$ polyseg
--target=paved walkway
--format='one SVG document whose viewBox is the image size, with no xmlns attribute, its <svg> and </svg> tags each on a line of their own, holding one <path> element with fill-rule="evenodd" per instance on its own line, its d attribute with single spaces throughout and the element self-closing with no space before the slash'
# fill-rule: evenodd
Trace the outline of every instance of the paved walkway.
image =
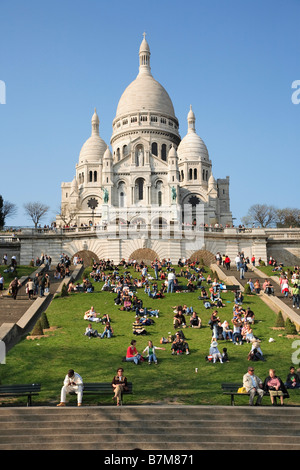
<svg viewBox="0 0 300 470">
<path fill-rule="evenodd" d="M 3 297 L 0 297 L 0 326 L 4 323 L 17 323 L 20 319 L 34 302 L 38 296 L 34 296 L 32 301 L 28 299 L 28 295 L 25 291 L 26 282 L 19 290 L 15 301 L 11 296 L 7 295 L 7 291 L 4 291 Z M 52 298 L 62 280 L 58 280 L 54 278 L 54 269 L 52 269 L 48 272 L 50 277 L 50 288 L 49 303 L 51 302 Z"/>
</svg>

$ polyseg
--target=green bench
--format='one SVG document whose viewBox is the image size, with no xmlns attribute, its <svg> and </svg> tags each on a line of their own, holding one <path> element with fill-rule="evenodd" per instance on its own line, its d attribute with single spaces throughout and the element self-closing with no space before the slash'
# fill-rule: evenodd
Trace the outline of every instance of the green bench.
<svg viewBox="0 0 300 470">
<path fill-rule="evenodd" d="M 222 383 L 221 386 L 222 390 L 224 395 L 230 395 L 231 399 L 231 405 L 234 406 L 234 397 L 237 396 L 250 396 L 249 392 L 242 393 L 238 393 L 238 389 L 244 386 L 240 383 Z M 268 392 L 264 392 L 264 395 L 269 395 L 269 393 Z"/>
<path fill-rule="evenodd" d="M 113 388 L 111 382 L 105 382 L 101 383 L 84 383 L 83 394 L 84 395 L 101 395 L 108 394 L 112 395 L 113 393 Z M 123 400 L 123 394 L 132 394 L 133 390 L 133 386 L 132 382 L 128 382 L 127 384 L 128 390 L 124 391 L 122 395 L 122 402 Z"/>
<path fill-rule="evenodd" d="M 41 389 L 41 384 L 20 384 L 15 385 L 0 385 L 0 397 L 10 398 L 11 397 L 27 396 L 27 406 L 31 406 L 32 404 L 32 396 L 34 395 L 38 395 Z"/>
</svg>

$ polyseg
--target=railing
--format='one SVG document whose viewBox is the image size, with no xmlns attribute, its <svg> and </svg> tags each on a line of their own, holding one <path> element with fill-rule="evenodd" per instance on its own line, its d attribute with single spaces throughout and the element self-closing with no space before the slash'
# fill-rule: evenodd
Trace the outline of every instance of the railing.
<svg viewBox="0 0 300 470">
<path fill-rule="evenodd" d="M 86 226 L 30 228 L 31 227 L 18 227 L 17 232 L 0 232 L 0 243 L 8 243 L 19 242 L 23 236 L 49 236 L 49 237 L 86 234 L 95 235 L 99 237 L 106 237 L 115 235 L 120 236 L 123 234 L 133 235 L 137 234 L 147 236 L 149 232 L 154 233 L 164 232 L 166 234 L 189 234 L 192 236 L 197 234 L 220 233 L 227 235 L 237 235 L 246 237 L 250 234 L 254 236 L 264 236 L 270 239 L 283 239 L 292 238 L 296 239 L 300 238 L 300 228 L 290 229 L 249 228 L 241 227 L 225 227 L 184 224 L 176 222 L 158 224 L 134 223 L 127 224 L 119 222 L 119 224 L 111 223 Z"/>
<path fill-rule="evenodd" d="M 87 233 L 108 234 L 108 233 L 125 232 L 135 233 L 151 231 L 172 231 L 179 232 L 177 231 L 190 232 L 224 232 L 224 228 L 218 227 L 210 227 L 179 224 L 129 224 L 105 224 L 90 226 L 71 227 L 41 228 L 25 228 L 21 230 L 20 235 L 30 235 L 34 236 L 43 235 L 53 236 L 62 235 Z"/>
</svg>

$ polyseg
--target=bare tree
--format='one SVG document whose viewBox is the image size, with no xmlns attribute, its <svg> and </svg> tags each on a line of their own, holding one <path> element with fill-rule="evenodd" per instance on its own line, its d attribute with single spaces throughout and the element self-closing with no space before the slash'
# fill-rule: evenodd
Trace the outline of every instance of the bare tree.
<svg viewBox="0 0 300 470">
<path fill-rule="evenodd" d="M 38 224 L 43 217 L 45 216 L 49 209 L 49 206 L 39 202 L 30 202 L 25 204 L 24 205 L 25 213 L 26 213 L 28 217 L 32 220 L 35 226 L 36 229 L 38 225 Z"/>
<path fill-rule="evenodd" d="M 78 208 L 76 207 L 71 210 L 65 206 L 61 206 L 58 211 L 58 215 L 61 219 L 64 224 L 65 225 L 69 225 L 75 220 L 77 215 L 78 215 Z"/>
<path fill-rule="evenodd" d="M 294 208 L 285 208 L 283 209 L 278 209 L 277 214 L 278 218 L 277 225 L 279 227 L 300 227 L 300 209 Z"/>
<path fill-rule="evenodd" d="M 6 219 L 15 216 L 17 212 L 17 207 L 15 204 L 8 201 L 4 201 L 1 195 L 0 197 L 0 229 L 3 229 Z"/>
<path fill-rule="evenodd" d="M 246 225 L 253 224 L 257 225 L 263 228 L 267 227 L 276 226 L 278 218 L 277 209 L 273 206 L 269 206 L 265 204 L 255 204 L 250 207 L 246 216 L 242 218 L 242 222 Z"/>
<path fill-rule="evenodd" d="M 3 208 L 3 212 L 4 218 L 9 218 L 14 217 L 17 213 L 17 207 L 15 204 L 8 201 L 4 201 Z"/>
</svg>

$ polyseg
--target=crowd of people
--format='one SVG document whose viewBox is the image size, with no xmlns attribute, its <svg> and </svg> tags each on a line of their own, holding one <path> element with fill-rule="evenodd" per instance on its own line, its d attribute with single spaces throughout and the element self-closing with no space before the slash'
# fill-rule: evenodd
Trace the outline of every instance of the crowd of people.
<svg viewBox="0 0 300 470">
<path fill-rule="evenodd" d="M 228 343 L 241 346 L 245 344 L 250 345 L 244 356 L 251 362 L 266 360 L 262 350 L 261 340 L 258 336 L 255 314 L 251 308 L 243 305 L 244 298 L 241 290 L 234 293 L 232 316 L 226 319 L 220 319 L 218 310 L 226 306 L 222 298 L 222 293 L 226 291 L 226 286 L 219 279 L 211 277 L 199 263 L 179 259 L 178 264 L 179 270 L 174 268 L 170 260 L 156 261 L 149 266 L 132 260 L 127 261 L 123 260 L 116 266 L 112 260 L 101 260 L 93 264 L 89 277 L 95 282 L 102 282 L 102 291 L 108 291 L 114 294 L 114 303 L 122 312 L 134 312 L 133 333 L 137 335 L 147 334 L 147 326 L 154 323 L 153 317 L 159 318 L 159 309 L 151 307 L 142 300 L 139 295 L 139 289 L 149 296 L 149 303 L 155 298 L 163 298 L 170 293 L 196 291 L 200 294 L 198 298 L 211 312 L 209 323 L 212 332 L 206 360 L 214 363 L 218 361 L 222 363 L 229 362 Z M 173 307 L 173 327 L 176 331 L 174 335 L 162 339 L 160 343 L 170 343 L 171 355 L 190 355 L 190 346 L 183 332 L 185 328 L 203 329 L 203 321 L 200 314 L 195 310 L 194 306 L 178 305 Z M 158 364 L 157 350 L 166 348 L 154 345 L 150 342 L 137 351 L 137 340 L 133 339 L 128 347 L 123 360 L 137 365 L 143 362 Z M 112 338 L 113 332 L 109 319 L 89 311 L 85 313 L 84 319 L 90 322 L 85 333 L 89 337 L 94 336 Z M 100 333 L 90 325 L 94 321 L 103 323 L 105 329 Z M 266 291 L 272 287 L 265 282 L 262 287 Z M 235 260 L 237 269 L 241 269 L 240 261 Z M 191 290 L 187 287 L 189 282 L 194 286 Z M 253 286 L 254 290 L 259 288 L 254 281 Z M 157 287 L 160 280 L 162 285 Z M 219 347 L 222 342 L 224 347 Z M 255 264 L 254 258 L 251 263 Z"/>
<path fill-rule="evenodd" d="M 153 305 L 153 299 L 163 299 L 169 294 L 197 292 L 200 302 L 195 305 L 178 304 L 173 306 L 173 316 L 171 327 L 175 330 L 175 334 L 170 336 L 158 346 L 146 340 L 138 351 L 137 340 L 133 339 L 127 349 L 123 360 L 137 365 L 144 362 L 158 364 L 160 350 L 166 350 L 165 343 L 169 343 L 171 355 L 190 355 L 193 351 L 184 333 L 186 328 L 202 330 L 205 325 L 211 328 L 211 335 L 204 358 L 214 364 L 218 362 L 223 364 L 229 362 L 230 344 L 238 346 L 249 345 L 244 357 L 252 362 L 265 360 L 258 331 L 257 315 L 249 306 L 245 306 L 243 293 L 239 291 L 234 293 L 232 314 L 228 315 L 228 307 L 223 298 L 223 292 L 226 292 L 226 285 L 216 277 L 210 275 L 200 263 L 179 258 L 176 270 L 170 259 L 156 260 L 150 265 L 134 260 L 122 261 L 117 265 L 110 259 L 94 262 L 91 270 L 80 283 L 69 282 L 68 292 L 82 292 L 91 293 L 95 290 L 94 285 L 98 282 L 102 283 L 101 291 L 111 292 L 114 303 L 120 311 L 133 313 L 132 332 L 135 335 L 147 334 L 147 327 L 153 325 L 159 319 L 163 306 Z M 268 379 L 263 382 L 259 379 L 254 389 L 260 399 L 259 390 L 282 393 L 270 393 L 271 401 L 275 404 L 275 396 L 279 397 L 282 405 L 289 388 L 300 388 L 299 373 L 292 368 L 284 384 L 270 368 Z M 88 324 L 83 334 L 89 338 L 112 339 L 115 335 L 111 319 L 108 313 L 103 314 L 97 313 L 93 306 L 83 314 L 83 318 Z M 29 299 L 38 294 L 43 295 L 50 285 L 50 279 L 47 271 L 28 281 L 27 286 Z M 62 254 L 59 262 L 55 267 L 55 278 L 62 279 L 69 276 L 71 260 L 67 255 Z M 289 293 L 294 288 L 295 307 L 299 308 L 299 270 L 294 270 L 289 287 Z M 63 387 L 60 406 L 64 405 L 68 388 L 77 386 L 79 405 L 83 401 L 79 382 L 71 383 L 70 378 Z M 249 279 L 251 292 L 258 292 L 262 289 L 270 295 L 275 294 L 269 281 L 261 286 Z M 243 271 L 243 263 L 248 264 L 250 260 L 240 255 L 235 259 L 237 271 Z M 216 260 L 227 269 L 231 262 L 228 256 L 218 254 Z M 204 311 L 210 310 L 208 326 L 203 320 L 200 307 L 203 303 Z M 249 377 L 244 384 L 247 391 L 252 390 Z M 120 389 L 116 389 L 115 399 L 120 403 Z M 16 297 L 19 285 L 10 286 Z M 79 257 L 72 261 L 74 265 L 83 263 Z M 283 287 L 286 277 L 283 271 L 280 278 Z M 254 369 L 250 366 L 247 374 L 252 378 Z M 227 306 L 225 315 L 220 315 L 220 310 Z M 146 294 L 146 300 L 142 300 L 139 292 Z M 251 391 L 250 404 L 253 404 L 254 395 Z M 51 266 L 51 258 L 46 255 L 47 259 L 47 264 Z M 255 265 L 255 259 L 251 259 L 251 264 Z M 117 372 L 124 372 L 122 368 Z M 36 261 L 41 263 L 42 258 Z"/>
</svg>

